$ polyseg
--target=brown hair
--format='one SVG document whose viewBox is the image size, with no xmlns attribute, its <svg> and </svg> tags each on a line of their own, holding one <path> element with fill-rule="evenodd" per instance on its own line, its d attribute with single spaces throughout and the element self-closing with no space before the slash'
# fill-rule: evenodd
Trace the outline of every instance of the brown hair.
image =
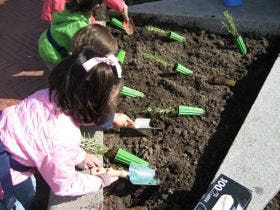
<svg viewBox="0 0 280 210">
<path fill-rule="evenodd" d="M 115 54 L 118 50 L 118 46 L 117 41 L 106 27 L 103 26 L 98 24 L 94 24 L 96 25 L 90 25 L 83 28 L 76 32 L 73 38 L 72 39 L 72 52 L 79 51 L 83 48 L 89 46 L 93 49 L 98 53 L 105 55 L 111 54 Z"/>
<path fill-rule="evenodd" d="M 75 53 L 61 61 L 54 69 L 49 76 L 49 86 L 50 92 L 49 97 L 51 101 L 53 100 L 57 104 L 58 110 L 72 117 L 77 123 L 82 124 L 94 123 L 98 125 L 104 124 L 113 111 L 112 104 L 113 95 L 119 90 L 121 82 L 117 77 L 115 67 L 107 64 L 103 62 L 98 64 L 88 71 L 83 68 L 82 64 L 94 57 L 103 57 L 106 55 L 98 53 L 91 49 L 87 48 L 80 52 Z"/>
<path fill-rule="evenodd" d="M 68 11 L 73 12 L 80 12 L 85 15 L 89 17 L 90 16 L 91 16 L 95 9 L 97 5 L 100 5 L 102 1 L 100 0 L 67 0 L 66 3 L 65 7 Z"/>
</svg>

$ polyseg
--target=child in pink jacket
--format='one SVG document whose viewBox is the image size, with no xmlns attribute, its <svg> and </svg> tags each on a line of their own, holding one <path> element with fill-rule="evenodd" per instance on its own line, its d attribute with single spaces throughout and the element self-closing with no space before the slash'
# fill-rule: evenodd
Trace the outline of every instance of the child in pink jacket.
<svg viewBox="0 0 280 210">
<path fill-rule="evenodd" d="M 29 180 L 35 168 L 39 171 L 54 193 L 61 196 L 76 196 L 99 191 L 100 189 L 109 185 L 118 178 L 110 176 L 110 171 L 97 176 L 79 173 L 75 170 L 75 166 L 83 168 L 100 166 L 95 156 L 88 154 L 80 147 L 81 139 L 80 125 L 84 125 L 95 124 L 99 126 L 106 124 L 113 124 L 118 127 L 129 126 L 135 124 L 127 115 L 120 113 L 114 113 L 112 107 L 112 103 L 118 94 L 121 84 L 121 68 L 116 57 L 112 55 L 106 55 L 98 53 L 91 48 L 87 47 L 79 52 L 75 53 L 61 61 L 54 69 L 49 76 L 49 88 L 37 91 L 17 105 L 11 106 L 4 109 L 0 116 L 0 156 L 6 152 L 10 159 L 11 167 L 10 172 L 13 185 L 26 188 L 27 184 L 26 180 Z M 26 209 L 32 209 L 34 193 L 24 201 L 21 201 Z M 18 171 L 12 165 L 12 160 L 16 162 L 20 165 L 28 169 L 24 171 Z M 6 182 L 1 182 L 5 196 Z M 2 205 L 4 205 L 1 199 L 0 210 L 5 209 Z M 5 168 L 0 170 L 0 177 L 4 173 Z M 2 162 L 0 162 L 0 168 L 6 165 Z M 3 147 L 4 151 L 1 151 L 1 144 Z"/>
<path fill-rule="evenodd" d="M 44 0 L 41 17 L 42 20 L 45 20 L 49 22 L 50 23 L 52 19 L 52 14 L 56 12 L 60 12 L 63 11 L 65 6 L 66 0 Z M 125 22 L 127 22 L 129 21 L 128 12 L 128 8 L 124 1 L 122 0 L 99 0 L 101 1 L 96 1 L 96 4 L 100 4 L 104 10 L 107 7 L 114 10 L 119 13 L 122 14 L 123 17 Z M 80 0 L 81 2 L 83 1 L 81 0 Z M 93 22 L 95 21 L 90 21 Z M 75 1 L 77 0 L 73 0 Z"/>
</svg>

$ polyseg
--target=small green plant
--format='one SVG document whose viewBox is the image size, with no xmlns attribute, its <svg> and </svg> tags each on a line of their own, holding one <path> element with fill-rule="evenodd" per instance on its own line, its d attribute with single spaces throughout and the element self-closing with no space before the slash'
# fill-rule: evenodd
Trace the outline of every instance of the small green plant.
<svg viewBox="0 0 280 210">
<path fill-rule="evenodd" d="M 223 13 L 225 17 L 225 21 L 221 21 L 222 25 L 222 26 L 226 28 L 228 32 L 229 33 L 235 38 L 237 38 L 239 35 L 238 31 L 234 22 L 233 16 L 231 14 L 230 15 L 228 11 L 227 11 L 223 12 Z"/>
<path fill-rule="evenodd" d="M 84 134 L 82 138 L 81 144 L 80 146 L 87 152 L 91 154 L 98 154 L 103 156 L 108 150 L 108 148 L 104 145 L 97 142 L 96 141 L 93 137 L 87 136 Z"/>
<path fill-rule="evenodd" d="M 154 116 L 199 116 L 204 114 L 205 112 L 202 108 L 189 106 L 180 105 L 176 107 L 161 108 L 157 107 L 148 107 L 146 111 L 149 115 Z"/>
<path fill-rule="evenodd" d="M 161 65 L 165 67 L 170 66 L 170 64 L 169 64 L 156 52 L 152 53 L 146 53 L 145 52 L 144 57 L 155 62 L 156 63 Z"/>
<path fill-rule="evenodd" d="M 236 44 L 239 49 L 239 50 L 242 55 L 246 55 L 247 54 L 247 50 L 246 46 L 242 37 L 238 32 L 238 31 L 234 22 L 233 16 L 227 11 L 226 11 L 223 13 L 225 17 L 225 21 L 221 21 L 223 28 L 224 26 L 227 30 L 229 34 L 230 33 L 234 39 Z"/>
<path fill-rule="evenodd" d="M 144 27 L 150 32 L 155 33 L 165 36 L 167 36 L 169 33 L 169 31 L 162 29 L 158 27 L 149 25 L 149 26 Z"/>
<path fill-rule="evenodd" d="M 177 116 L 178 111 L 177 108 L 171 107 L 166 108 L 152 107 L 148 107 L 146 110 L 147 113 L 151 116 Z"/>
</svg>

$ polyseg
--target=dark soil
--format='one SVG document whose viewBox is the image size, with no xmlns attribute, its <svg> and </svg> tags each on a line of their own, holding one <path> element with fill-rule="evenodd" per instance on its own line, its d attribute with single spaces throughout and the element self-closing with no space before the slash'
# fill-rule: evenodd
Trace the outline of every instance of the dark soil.
<svg viewBox="0 0 280 210">
<path fill-rule="evenodd" d="M 117 110 L 125 113 L 134 119 L 138 117 L 148 117 L 145 113 L 146 107 L 159 107 L 164 108 L 185 105 L 200 107 L 206 110 L 205 115 L 198 117 L 172 117 L 166 116 L 152 117 L 152 123 L 164 129 L 144 131 L 142 136 L 134 136 L 122 129 L 122 132 L 112 131 L 105 134 L 105 143 L 111 148 L 121 147 L 146 160 L 157 170 L 157 176 L 161 181 L 160 186 L 136 186 L 123 179 L 106 190 L 105 203 L 105 209 L 192 209 L 206 190 L 232 143 L 271 68 L 279 52 L 280 39 L 249 34 L 242 34 L 250 52 L 244 57 L 239 52 L 230 36 L 217 34 L 194 28 L 189 28 L 157 23 L 152 20 L 146 21 L 134 18 L 137 27 L 135 32 L 132 36 L 128 36 L 123 32 L 116 29 L 112 29 L 113 34 L 118 38 L 120 48 L 126 51 L 126 58 L 123 67 L 123 80 L 124 84 L 145 93 L 145 98 L 130 98 L 120 97 L 118 103 Z M 172 41 L 163 36 L 148 32 L 145 28 L 145 23 L 159 26 L 165 29 L 173 30 L 184 35 L 188 40 L 184 43 Z M 173 67 L 175 63 L 180 63 L 193 70 L 193 74 L 189 76 L 174 74 Z M 164 66 L 146 58 L 144 54 L 157 52 L 169 65 Z M 268 206 L 266 210 L 279 209 L 279 195 Z M 235 80 L 237 84 L 233 87 L 228 86 L 225 82 L 216 81 L 214 78 Z M 115 164 L 109 156 L 104 160 L 111 165 Z"/>
</svg>

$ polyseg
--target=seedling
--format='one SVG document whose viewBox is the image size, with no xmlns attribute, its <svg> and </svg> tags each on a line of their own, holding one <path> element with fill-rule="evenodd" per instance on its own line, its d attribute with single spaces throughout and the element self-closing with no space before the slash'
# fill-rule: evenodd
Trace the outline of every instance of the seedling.
<svg viewBox="0 0 280 210">
<path fill-rule="evenodd" d="M 122 96 L 135 97 L 143 97 L 145 96 L 144 93 L 141 92 L 132 88 L 125 86 L 123 86 L 120 92 L 120 93 Z"/>
<path fill-rule="evenodd" d="M 145 28 L 150 32 L 158 34 L 165 36 L 167 36 L 169 33 L 169 31 L 165 30 L 155 26 L 146 26 Z"/>
<path fill-rule="evenodd" d="M 125 150 L 121 148 L 119 148 L 115 156 L 115 160 L 118 162 L 122 163 L 123 164 L 130 165 L 128 164 L 135 163 L 140 164 L 148 166 L 149 164 L 148 162 Z"/>
<path fill-rule="evenodd" d="M 149 115 L 154 116 L 176 116 L 177 114 L 178 113 L 176 108 L 170 107 L 166 108 L 152 107 L 148 107 L 147 110 L 146 110 Z"/>
<path fill-rule="evenodd" d="M 246 55 L 247 53 L 247 51 L 246 46 L 242 37 L 238 32 L 238 31 L 234 22 L 233 16 L 227 11 L 226 11 L 223 13 L 225 17 L 225 21 L 221 21 L 222 25 L 227 29 L 228 33 L 230 33 L 234 39 L 237 46 L 238 46 L 239 50 L 242 55 Z"/>
<path fill-rule="evenodd" d="M 108 151 L 108 148 L 104 145 L 97 142 L 96 141 L 95 139 L 89 136 L 83 135 L 80 147 L 82 148 L 87 152 L 92 154 L 96 154 L 103 155 Z"/>
<path fill-rule="evenodd" d="M 152 108 L 151 107 L 147 108 L 147 113 L 151 115 L 152 116 L 190 116 L 197 116 L 202 115 L 206 112 L 201 108 L 188 106 L 179 105 L 178 107 L 161 108 L 156 107 Z"/>
<path fill-rule="evenodd" d="M 165 67 L 170 66 L 170 64 L 169 64 L 156 52 L 152 53 L 146 53 L 145 52 L 144 57 L 156 63 Z"/>
<path fill-rule="evenodd" d="M 158 34 L 164 36 L 168 37 L 170 39 L 181 42 L 185 42 L 186 40 L 186 38 L 184 36 L 174 32 L 173 31 L 165 30 L 155 26 L 146 26 L 146 29 L 150 32 Z"/>
<path fill-rule="evenodd" d="M 126 52 L 124 50 L 120 50 L 117 55 L 117 57 L 120 63 L 123 64 L 125 59 Z"/>
</svg>

